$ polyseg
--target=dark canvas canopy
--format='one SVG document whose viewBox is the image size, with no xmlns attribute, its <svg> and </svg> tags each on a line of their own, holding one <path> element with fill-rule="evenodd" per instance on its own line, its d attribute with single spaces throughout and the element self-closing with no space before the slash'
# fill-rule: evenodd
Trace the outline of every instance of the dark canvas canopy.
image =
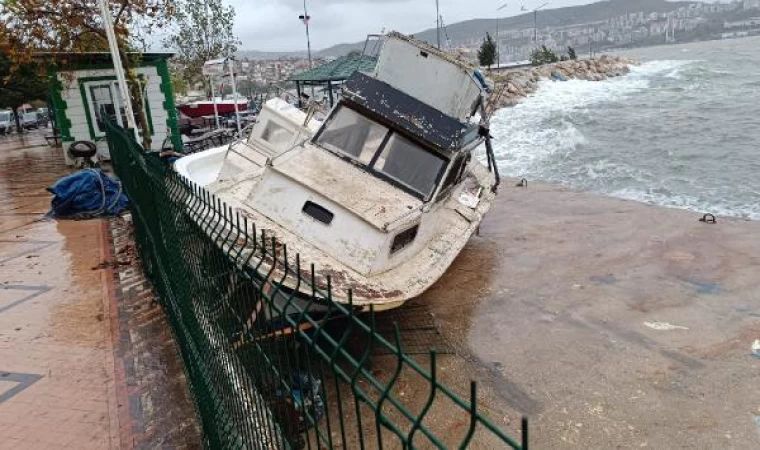
<svg viewBox="0 0 760 450">
<path fill-rule="evenodd" d="M 396 125 L 402 130 L 413 136 L 430 143 L 442 150 L 453 151 L 461 147 L 464 138 L 468 131 L 467 125 L 408 95 L 379 80 L 357 72 L 347 80 L 343 87 L 345 100 L 358 106 Z"/>
</svg>

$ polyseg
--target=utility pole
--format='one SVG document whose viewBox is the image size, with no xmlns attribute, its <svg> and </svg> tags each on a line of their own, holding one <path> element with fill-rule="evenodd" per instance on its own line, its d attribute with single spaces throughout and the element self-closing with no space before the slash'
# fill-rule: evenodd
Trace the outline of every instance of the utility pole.
<svg viewBox="0 0 760 450">
<path fill-rule="evenodd" d="M 303 5 L 304 10 L 304 14 L 299 17 L 305 25 L 306 36 L 307 40 L 307 53 L 309 64 L 309 69 L 313 68 L 312 61 L 310 43 L 309 25 L 310 17 L 308 14 L 306 0 L 304 0 Z"/>
<path fill-rule="evenodd" d="M 437 41 L 437 45 L 438 49 L 441 49 L 441 45 L 440 24 L 440 15 L 439 0 L 436 0 L 436 21 Z"/>
<path fill-rule="evenodd" d="M 307 40 L 307 53 L 309 65 L 309 69 L 313 69 L 313 66 L 311 52 L 310 41 L 309 26 L 310 16 L 308 15 L 307 8 L 306 0 L 303 1 L 304 14 L 299 17 L 305 25 L 306 36 Z M 311 90 L 312 96 L 312 100 L 314 100 L 314 87 L 312 84 Z"/>
<path fill-rule="evenodd" d="M 497 14 L 496 23 L 496 34 L 495 38 L 496 42 L 497 66 L 497 68 L 500 68 L 500 51 L 499 28 L 499 18 Z M 509 5 L 506 2 L 496 9 L 497 12 L 503 9 Z"/>
<path fill-rule="evenodd" d="M 534 18 L 534 43 L 536 47 L 538 46 L 537 29 L 537 12 L 548 5 L 550 4 L 547 2 L 538 7 L 534 9 L 533 8 Z"/>
</svg>

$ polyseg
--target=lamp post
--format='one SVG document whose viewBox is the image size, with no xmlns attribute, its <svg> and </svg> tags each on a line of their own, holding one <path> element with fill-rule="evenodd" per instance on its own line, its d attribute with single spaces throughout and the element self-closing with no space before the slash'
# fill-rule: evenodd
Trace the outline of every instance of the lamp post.
<svg viewBox="0 0 760 450">
<path fill-rule="evenodd" d="M 499 32 L 499 18 L 497 14 L 496 23 L 496 43 L 497 65 L 497 69 L 500 68 L 500 55 Z M 506 2 L 496 9 L 497 12 L 503 9 L 509 5 Z"/>
<path fill-rule="evenodd" d="M 537 31 L 537 12 L 541 9 L 550 4 L 547 2 L 536 8 L 532 9 L 534 21 L 534 43 L 537 47 L 538 44 Z M 524 5 L 521 7 L 521 11 L 528 11 L 530 10 L 526 9 Z"/>
<path fill-rule="evenodd" d="M 309 25 L 310 17 L 308 14 L 307 9 L 306 0 L 304 0 L 303 6 L 304 8 L 304 14 L 299 16 L 299 17 L 303 22 L 305 26 L 306 35 L 307 41 L 307 52 L 310 70 L 312 67 L 312 63 L 310 43 Z"/>
<path fill-rule="evenodd" d="M 549 3 L 545 3 L 540 6 L 534 9 L 533 8 L 534 18 L 534 42 L 536 46 L 538 45 L 537 32 L 537 12 L 541 9 L 548 5 L 549 5 Z"/>
<path fill-rule="evenodd" d="M 311 52 L 310 42 L 309 25 L 310 17 L 308 14 L 306 0 L 303 0 L 303 7 L 304 11 L 303 15 L 298 16 L 303 22 L 305 26 L 306 35 L 307 41 L 307 53 L 309 65 L 309 69 L 313 69 L 313 66 Z M 312 85 L 311 89 L 312 95 L 312 100 L 314 97 L 314 86 Z"/>
<path fill-rule="evenodd" d="M 441 47 L 441 39 L 440 30 L 441 26 L 440 21 L 440 15 L 439 0 L 436 0 L 436 26 L 437 46 L 439 50 Z"/>
</svg>

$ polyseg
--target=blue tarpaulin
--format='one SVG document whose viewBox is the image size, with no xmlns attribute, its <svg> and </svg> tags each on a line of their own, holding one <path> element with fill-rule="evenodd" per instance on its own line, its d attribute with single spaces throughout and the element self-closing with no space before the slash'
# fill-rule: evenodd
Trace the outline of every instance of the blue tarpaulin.
<svg viewBox="0 0 760 450">
<path fill-rule="evenodd" d="M 128 200 L 122 189 L 121 183 L 113 179 L 99 169 L 84 169 L 60 179 L 47 190 L 55 196 L 51 202 L 51 211 L 47 214 L 52 217 L 82 219 L 117 215 L 128 207 Z"/>
</svg>

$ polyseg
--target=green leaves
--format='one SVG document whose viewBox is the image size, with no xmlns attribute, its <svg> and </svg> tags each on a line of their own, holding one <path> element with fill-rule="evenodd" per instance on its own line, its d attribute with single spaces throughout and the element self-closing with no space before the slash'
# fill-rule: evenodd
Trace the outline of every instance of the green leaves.
<svg viewBox="0 0 760 450">
<path fill-rule="evenodd" d="M 15 65 L 7 55 L 0 54 L 0 109 L 10 108 L 14 109 L 29 101 L 45 99 L 47 95 L 48 80 L 42 74 L 37 66 L 30 64 Z"/>
<path fill-rule="evenodd" d="M 488 32 L 478 52 L 479 65 L 489 67 L 495 63 L 497 50 L 496 44 Z"/>
<path fill-rule="evenodd" d="M 234 55 L 240 42 L 234 35 L 232 30 L 235 18 L 235 9 L 231 6 L 225 6 L 221 0 L 178 0 L 175 4 L 176 8 L 175 21 L 168 37 L 163 44 L 176 52 L 176 60 L 181 67 L 179 71 L 184 81 L 190 85 L 202 79 L 201 72 L 204 61 Z"/>
<path fill-rule="evenodd" d="M 531 61 L 532 65 L 537 66 L 550 63 L 558 62 L 560 59 L 556 53 L 549 49 L 543 44 L 542 47 L 537 49 L 532 52 L 531 57 Z"/>
</svg>

